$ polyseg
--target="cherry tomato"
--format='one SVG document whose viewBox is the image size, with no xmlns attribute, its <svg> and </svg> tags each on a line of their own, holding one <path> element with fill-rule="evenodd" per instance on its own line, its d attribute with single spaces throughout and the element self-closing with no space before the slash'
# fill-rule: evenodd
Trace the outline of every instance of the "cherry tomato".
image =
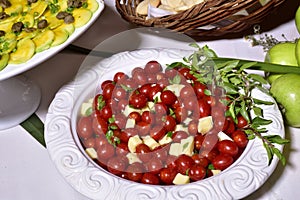
<svg viewBox="0 0 300 200">
<path fill-rule="evenodd" d="M 108 123 L 103 119 L 99 117 L 95 118 L 94 118 L 92 122 L 92 126 L 93 130 L 95 133 L 95 134 L 99 134 L 99 135 L 103 134 L 107 134 L 106 133 L 108 130 Z"/>
<path fill-rule="evenodd" d="M 77 125 L 77 133 L 79 137 L 85 139 L 90 138 L 93 134 L 92 123 L 92 119 L 89 117 L 81 117 L 78 122 Z"/>
<path fill-rule="evenodd" d="M 168 131 L 173 131 L 175 128 L 177 124 L 175 118 L 169 115 L 165 116 L 164 116 L 162 121 L 164 122 L 164 128 Z"/>
<path fill-rule="evenodd" d="M 164 127 L 156 125 L 155 127 L 154 125 L 154 127 L 150 129 L 150 133 L 149 133 L 152 138 L 157 141 L 161 139 L 162 139 L 167 132 L 167 131 Z"/>
<path fill-rule="evenodd" d="M 126 90 L 121 87 L 115 87 L 115 88 L 112 93 L 112 98 L 113 98 L 117 101 L 119 101 L 123 99 L 126 99 L 127 98 L 127 94 Z"/>
<path fill-rule="evenodd" d="M 151 160 L 153 155 L 151 150 L 146 144 L 142 143 L 136 146 L 136 152 L 138 157 L 141 161 L 145 163 Z"/>
<path fill-rule="evenodd" d="M 181 98 L 185 98 L 196 97 L 195 91 L 194 91 L 193 87 L 189 85 L 185 85 L 180 91 L 180 96 Z"/>
<path fill-rule="evenodd" d="M 179 72 L 175 69 L 169 69 L 165 70 L 166 77 L 170 79 L 174 78 L 178 73 Z"/>
<path fill-rule="evenodd" d="M 205 95 L 205 90 L 207 89 L 206 85 L 203 84 L 197 81 L 196 81 L 193 86 L 195 93 L 198 99 L 200 99 L 204 97 Z"/>
<path fill-rule="evenodd" d="M 128 74 L 127 76 L 124 72 L 118 72 L 114 75 L 113 80 L 116 84 L 117 83 L 121 80 L 125 78 L 128 78 Z"/>
<path fill-rule="evenodd" d="M 231 155 L 233 157 L 237 155 L 239 151 L 237 144 L 230 140 L 221 140 L 223 141 L 219 141 L 217 145 L 218 151 L 221 153 Z"/>
<path fill-rule="evenodd" d="M 201 149 L 201 151 L 199 153 L 201 157 L 205 157 L 206 158 L 210 161 L 212 161 L 218 154 L 219 156 L 219 153 L 217 149 L 205 150 L 207 149 Z"/>
<path fill-rule="evenodd" d="M 156 103 L 155 102 L 154 108 L 156 116 L 155 116 L 157 119 L 157 115 L 160 116 L 166 115 L 168 110 L 166 105 L 164 103 L 160 102 Z"/>
<path fill-rule="evenodd" d="M 194 160 L 195 164 L 200 165 L 206 168 L 209 164 L 210 162 L 207 158 L 203 157 L 202 156 L 198 154 L 194 154 L 193 156 L 192 154 L 192 159 Z"/>
<path fill-rule="evenodd" d="M 196 165 L 198 164 L 191 166 L 188 172 L 188 174 L 191 180 L 194 181 L 198 181 L 203 179 L 206 175 L 206 169 L 201 165 Z"/>
<path fill-rule="evenodd" d="M 156 61 L 149 61 L 145 66 L 145 73 L 150 74 L 154 74 L 158 73 L 162 71 L 162 66 Z"/>
<path fill-rule="evenodd" d="M 141 93 L 132 93 L 134 94 L 130 95 L 129 100 L 129 104 L 135 108 L 139 109 L 144 108 L 147 104 L 148 101 L 146 95 Z"/>
<path fill-rule="evenodd" d="M 237 118 L 238 123 L 237 124 L 237 128 L 243 128 L 248 125 L 248 123 L 247 121 L 242 115 L 238 115 Z"/>
<path fill-rule="evenodd" d="M 120 129 L 124 129 L 126 125 L 127 120 L 126 119 L 126 118 L 123 114 L 119 113 L 115 115 L 114 118 L 115 119 L 114 122 L 119 128 Z"/>
<path fill-rule="evenodd" d="M 170 105 L 174 104 L 174 103 L 177 99 L 176 95 L 171 91 L 169 90 L 166 90 L 162 91 L 162 92 L 160 96 L 161 101 L 166 105 Z"/>
<path fill-rule="evenodd" d="M 138 182 L 142 179 L 143 175 L 143 174 L 145 171 L 143 164 L 138 162 L 134 162 L 136 163 L 133 163 L 129 165 L 128 166 L 126 170 L 127 177 L 128 179 L 133 181 Z"/>
<path fill-rule="evenodd" d="M 196 135 L 198 132 L 198 121 L 194 120 L 193 120 L 189 122 L 188 127 L 188 131 L 190 135 Z"/>
<path fill-rule="evenodd" d="M 200 99 L 199 101 L 198 99 L 198 104 L 199 118 L 205 117 L 210 115 L 211 113 L 211 107 L 207 102 L 202 99 Z"/>
<path fill-rule="evenodd" d="M 132 79 L 136 81 L 135 82 L 139 85 L 143 85 L 147 83 L 147 76 L 144 70 L 145 69 L 139 68 L 138 68 L 133 72 L 132 77 Z"/>
<path fill-rule="evenodd" d="M 119 156 L 114 156 L 116 157 L 112 157 L 108 160 L 107 165 L 107 167 L 108 171 L 112 173 L 112 174 L 119 175 L 126 169 L 127 165 L 128 164 L 124 158 Z"/>
<path fill-rule="evenodd" d="M 220 154 L 216 156 L 212 161 L 212 163 L 215 169 L 223 170 L 227 168 L 233 163 L 234 159 L 230 155 L 226 154 Z"/>
<path fill-rule="evenodd" d="M 121 133 L 120 140 L 123 142 L 127 143 L 130 137 L 132 137 L 136 135 L 138 135 L 138 133 L 137 129 L 133 128 L 128 128 L 124 129 Z"/>
<path fill-rule="evenodd" d="M 96 150 L 101 147 L 101 146 L 105 144 L 109 144 L 107 139 L 105 135 L 103 134 L 99 135 L 96 135 L 95 140 L 95 148 Z"/>
<path fill-rule="evenodd" d="M 91 137 L 89 138 L 88 138 L 82 141 L 83 142 L 83 146 L 86 148 L 95 148 L 95 138 Z"/>
<path fill-rule="evenodd" d="M 142 120 L 143 121 L 149 124 L 152 124 L 150 123 L 155 122 L 155 114 L 149 111 L 144 111 L 142 114 L 141 118 Z"/>
<path fill-rule="evenodd" d="M 189 136 L 187 132 L 183 131 L 177 131 L 172 134 L 172 138 L 173 142 L 180 143 L 181 140 L 184 139 L 185 139 Z"/>
<path fill-rule="evenodd" d="M 204 140 L 204 136 L 200 134 L 197 134 L 194 138 L 194 148 L 198 151 L 202 148 L 202 144 Z"/>
<path fill-rule="evenodd" d="M 145 136 L 149 135 L 150 130 L 151 126 L 151 125 L 143 121 L 140 121 L 137 123 L 136 124 L 135 128 L 136 127 L 138 131 L 138 135 L 141 136 Z"/>
<path fill-rule="evenodd" d="M 99 112 L 99 117 L 100 117 L 105 120 L 107 120 L 112 117 L 112 113 L 113 115 L 111 107 L 109 105 L 105 105 Z"/>
<path fill-rule="evenodd" d="M 186 174 L 187 170 L 191 168 L 194 164 L 194 160 L 191 157 L 184 154 L 180 155 L 179 155 L 177 159 L 176 158 L 175 163 L 177 167 L 177 171 L 182 174 Z"/>
<path fill-rule="evenodd" d="M 229 135 L 233 133 L 235 130 L 236 129 L 235 124 L 232 118 L 230 117 L 226 117 L 226 119 L 228 123 L 227 129 L 223 131 L 225 132 L 225 133 Z"/>
<path fill-rule="evenodd" d="M 159 174 L 161 169 L 163 168 L 163 162 L 159 159 L 155 157 L 153 157 L 150 161 L 145 164 L 147 171 L 154 174 Z"/>
<path fill-rule="evenodd" d="M 174 111 L 177 123 L 181 123 L 182 122 L 187 118 L 188 114 L 188 112 L 185 108 L 181 107 L 177 107 Z"/>
<path fill-rule="evenodd" d="M 136 123 L 140 121 L 141 121 L 142 118 L 139 112 L 133 111 L 135 112 L 131 112 L 128 116 L 129 117 L 127 118 L 134 119 Z"/>
<path fill-rule="evenodd" d="M 112 94 L 115 88 L 115 85 L 112 83 L 107 83 L 103 89 L 102 94 L 103 98 L 106 100 L 110 99 L 112 98 Z"/>
<path fill-rule="evenodd" d="M 171 168 L 176 170 L 177 172 L 177 167 L 175 162 L 177 158 L 176 156 L 172 155 L 168 155 L 167 160 L 166 158 L 166 162 L 167 168 Z"/>
<path fill-rule="evenodd" d="M 144 173 L 141 179 L 141 183 L 154 185 L 158 185 L 160 182 L 158 175 L 156 175 L 152 173 Z"/>
<path fill-rule="evenodd" d="M 118 144 L 115 150 L 117 156 L 126 156 L 129 152 L 128 146 L 127 143 L 120 142 L 122 143 Z"/>
<path fill-rule="evenodd" d="M 239 130 L 235 130 L 237 131 L 233 132 L 231 136 L 232 138 L 239 148 L 245 148 L 247 145 L 249 140 L 248 139 L 246 135 L 243 131 Z"/>
<path fill-rule="evenodd" d="M 161 181 L 167 185 L 171 185 L 177 173 L 177 171 L 173 168 L 164 168 L 160 171 L 160 175 L 159 176 Z"/>
<path fill-rule="evenodd" d="M 101 85 L 101 89 L 104 90 L 104 89 L 107 84 L 111 84 L 114 82 L 111 80 L 107 80 L 103 81 Z"/>
<path fill-rule="evenodd" d="M 98 160 L 102 161 L 106 161 L 107 160 L 115 155 L 115 149 L 112 145 L 107 143 L 108 144 L 104 144 L 98 147 L 100 148 L 97 148 L 97 154 Z"/>
<path fill-rule="evenodd" d="M 154 153 L 154 157 L 164 162 L 165 162 L 168 156 L 169 149 L 168 147 L 170 146 L 160 146 L 154 149 L 153 150 L 152 152 Z"/>
<path fill-rule="evenodd" d="M 154 99 L 154 97 L 157 93 L 162 91 L 162 88 L 157 84 L 153 86 L 152 85 L 149 91 L 148 96 L 147 96 L 150 101 L 153 101 Z"/>
<path fill-rule="evenodd" d="M 150 90 L 152 86 L 151 85 L 153 84 L 150 83 L 146 83 L 148 84 L 145 84 L 138 88 L 139 93 L 140 93 L 144 94 L 148 97 Z"/>
<path fill-rule="evenodd" d="M 181 68 L 178 70 L 179 73 L 187 79 L 191 80 L 195 78 L 194 77 L 190 72 L 190 69 L 189 69 L 185 67 Z"/>
</svg>

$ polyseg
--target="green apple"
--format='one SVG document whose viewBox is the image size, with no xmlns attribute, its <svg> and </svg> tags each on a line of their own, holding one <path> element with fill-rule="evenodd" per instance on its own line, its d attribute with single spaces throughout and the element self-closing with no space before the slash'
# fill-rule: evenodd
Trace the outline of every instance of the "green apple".
<svg viewBox="0 0 300 200">
<path fill-rule="evenodd" d="M 283 113 L 284 119 L 287 125 L 289 125 L 293 127 L 300 127 L 300 75 L 298 74 L 284 74 L 278 78 L 274 81 L 271 87 L 270 92 L 277 102 L 283 107 L 282 111 Z"/>
<path fill-rule="evenodd" d="M 267 62 L 275 64 L 287 65 L 294 66 L 298 66 L 298 62 L 297 61 L 295 52 L 296 48 L 296 43 L 292 42 L 283 42 L 285 43 L 281 43 L 277 44 L 270 48 L 266 55 L 265 60 L 265 62 Z M 268 81 L 272 84 L 274 80 L 275 80 L 283 74 L 270 73 L 268 76 Z"/>
<path fill-rule="evenodd" d="M 299 35 L 300 33 L 300 6 L 299 6 L 296 12 L 295 18 L 295 22 Z"/>
<path fill-rule="evenodd" d="M 300 39 L 298 39 L 296 43 L 296 46 L 295 53 L 298 65 L 299 67 L 300 65 Z"/>
</svg>

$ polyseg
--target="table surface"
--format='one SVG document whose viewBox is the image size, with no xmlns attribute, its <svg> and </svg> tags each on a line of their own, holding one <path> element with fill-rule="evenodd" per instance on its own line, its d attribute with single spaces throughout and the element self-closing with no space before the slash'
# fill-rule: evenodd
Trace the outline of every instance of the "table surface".
<svg viewBox="0 0 300 200">
<path fill-rule="evenodd" d="M 47 150 L 19 126 L 6 130 L 0 131 L 0 199 L 3 200 L 74 200 L 87 200 L 88 198 L 80 194 L 67 183 L 56 169 L 48 154 Z M 36 113 L 44 122 L 48 108 L 57 91 L 64 85 L 73 79 L 78 69 L 87 56 L 67 50 L 63 50 L 53 57 L 36 67 L 24 73 L 27 76 L 37 83 L 40 87 L 42 92 L 42 97 L 41 102 Z M 278 165 L 274 172 L 264 185 L 258 191 L 244 199 L 267 199 L 271 200 L 286 199 L 297 199 L 300 195 L 299 185 L 300 171 L 300 129 L 293 128 L 286 126 L 286 136 L 292 142 L 284 147 L 284 154 L 288 161 L 287 166 Z M 110 0 L 105 2 L 106 8 L 99 18 L 88 31 L 75 41 L 73 44 L 88 48 L 93 48 L 98 44 L 113 36 L 118 39 L 129 36 L 124 31 L 135 28 L 120 18 L 114 7 L 114 2 Z M 250 59 L 263 60 L 264 56 L 263 49 L 256 47 L 251 47 L 250 43 L 241 37 L 233 38 L 198 41 L 201 44 L 207 44 L 211 47 L 216 50 L 219 55 Z M 300 36 L 297 33 L 291 14 L 299 3 L 291 3 L 294 5 L 283 5 L 282 10 L 289 11 L 284 13 L 285 17 L 279 16 L 276 20 L 269 18 L 266 23 L 261 25 L 267 32 L 280 37 L 283 32 L 288 39 L 293 39 Z M 114 51 L 118 51 L 137 48 L 152 47 L 180 47 L 187 44 L 175 42 L 159 36 L 149 39 L 147 35 L 140 35 L 140 38 L 135 38 L 133 43 L 122 45 L 118 42 L 113 43 L 111 39 L 108 47 L 103 43 L 104 48 Z"/>
</svg>

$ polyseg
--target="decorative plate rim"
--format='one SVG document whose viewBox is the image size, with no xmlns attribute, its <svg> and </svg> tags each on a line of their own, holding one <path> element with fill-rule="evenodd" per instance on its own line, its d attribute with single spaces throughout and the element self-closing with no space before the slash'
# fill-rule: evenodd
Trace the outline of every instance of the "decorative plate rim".
<svg viewBox="0 0 300 200">
<path fill-rule="evenodd" d="M 126 180 L 115 176 L 95 164 L 85 153 L 75 132 L 76 119 L 79 107 L 81 103 L 94 93 L 100 80 L 104 80 L 115 72 L 120 71 L 119 62 L 125 67 L 130 66 L 131 68 L 139 66 L 143 66 L 147 62 L 154 59 L 163 65 L 177 61 L 181 61 L 184 56 L 189 56 L 192 51 L 176 49 L 161 48 L 157 49 L 141 49 L 134 51 L 129 51 L 116 54 L 109 58 L 101 60 L 94 66 L 85 68 L 79 72 L 75 79 L 61 88 L 55 96 L 49 108 L 45 122 L 45 139 L 50 156 L 56 167 L 65 179 L 79 192 L 92 199 L 205 199 L 240 199 L 247 196 L 257 190 L 268 178 L 276 168 L 278 161 L 277 156 L 268 167 L 268 158 L 265 150 L 259 139 L 250 140 L 243 154 L 228 168 L 219 174 L 215 176 L 196 182 L 190 183 L 185 185 L 167 186 L 159 186 L 147 185 Z M 258 90 L 254 90 L 253 95 L 266 100 L 275 102 L 272 106 L 263 106 L 265 117 L 274 121 L 266 127 L 272 134 L 277 134 L 283 137 L 285 136 L 283 120 L 279 109 L 274 99 L 266 95 Z M 283 146 L 277 146 L 282 152 Z M 106 71 L 109 67 L 109 73 Z"/>
</svg>

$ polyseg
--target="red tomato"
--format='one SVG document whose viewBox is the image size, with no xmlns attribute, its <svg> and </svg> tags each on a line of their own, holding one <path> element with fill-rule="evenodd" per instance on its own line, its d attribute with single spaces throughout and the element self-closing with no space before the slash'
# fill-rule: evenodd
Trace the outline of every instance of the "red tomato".
<svg viewBox="0 0 300 200">
<path fill-rule="evenodd" d="M 239 148 L 245 148 L 247 145 L 249 140 L 248 140 L 247 136 L 244 132 L 240 130 L 235 130 L 237 131 L 233 132 L 231 136 L 232 138 Z"/>
<path fill-rule="evenodd" d="M 144 108 L 147 104 L 148 101 L 146 95 L 141 93 L 134 93 L 130 95 L 129 100 L 129 104 L 135 108 L 139 109 Z"/>
<path fill-rule="evenodd" d="M 141 161 L 145 163 L 151 160 L 153 155 L 151 150 L 146 144 L 142 143 L 136 146 L 136 152 L 138 157 Z"/>
<path fill-rule="evenodd" d="M 156 61 L 149 61 L 145 66 L 145 72 L 148 74 L 154 74 L 158 73 L 162 71 L 162 66 Z"/>
<path fill-rule="evenodd" d="M 144 167 L 142 163 L 141 163 L 136 162 L 131 164 L 127 167 L 126 172 L 128 179 L 133 181 L 138 182 L 142 179 L 143 175 L 143 174 L 145 171 Z"/>
<path fill-rule="evenodd" d="M 152 173 L 144 173 L 141 180 L 141 183 L 154 185 L 158 185 L 160 182 L 158 175 L 156 175 Z"/>
<path fill-rule="evenodd" d="M 173 104 L 174 104 L 177 99 L 176 95 L 171 91 L 169 90 L 166 90 L 162 91 L 162 92 L 160 96 L 160 98 L 163 104 L 164 102 L 164 104 L 169 106 Z"/>
<path fill-rule="evenodd" d="M 231 155 L 225 154 L 220 154 L 216 156 L 212 161 L 212 163 L 215 169 L 223 170 L 229 167 L 234 161 L 234 160 Z"/>
<path fill-rule="evenodd" d="M 160 176 L 159 176 L 161 181 L 166 184 L 169 185 L 171 185 L 177 173 L 177 171 L 173 168 L 163 168 L 160 172 Z"/>
<path fill-rule="evenodd" d="M 116 175 L 119 175 L 126 169 L 128 162 L 126 162 L 126 160 L 122 157 L 116 156 L 118 157 L 113 157 L 109 159 L 107 163 L 107 167 L 108 171 Z"/>
<path fill-rule="evenodd" d="M 154 127 L 150 129 L 150 133 L 149 133 L 152 138 L 157 141 L 161 139 L 162 139 L 167 132 L 167 131 L 164 127 L 160 126 L 154 126 Z"/>
<path fill-rule="evenodd" d="M 201 165 L 197 165 L 198 164 L 191 166 L 191 167 L 188 172 L 188 174 L 191 180 L 194 181 L 202 180 L 206 175 L 206 169 Z"/>
<path fill-rule="evenodd" d="M 77 133 L 79 137 L 85 139 L 90 138 L 93 134 L 92 123 L 92 119 L 89 117 L 81 117 L 78 122 L 77 125 Z"/>
<path fill-rule="evenodd" d="M 175 163 L 177 167 L 177 171 L 182 174 L 186 174 L 187 170 L 191 168 L 194 164 L 194 160 L 191 157 L 184 154 L 180 155 L 179 155 L 177 159 L 176 158 Z"/>
<path fill-rule="evenodd" d="M 220 153 L 227 154 L 233 157 L 237 155 L 239 151 L 239 149 L 237 145 L 237 144 L 230 140 L 221 140 L 223 141 L 219 141 L 217 145 L 218 150 Z"/>
<path fill-rule="evenodd" d="M 164 122 L 164 128 L 168 131 L 173 131 L 175 128 L 177 124 L 175 118 L 169 115 L 165 116 L 164 116 L 162 121 Z"/>
<path fill-rule="evenodd" d="M 154 174 L 159 174 L 161 170 L 163 167 L 163 162 L 159 159 L 155 157 L 153 157 L 150 161 L 145 164 L 147 171 Z"/>
</svg>

